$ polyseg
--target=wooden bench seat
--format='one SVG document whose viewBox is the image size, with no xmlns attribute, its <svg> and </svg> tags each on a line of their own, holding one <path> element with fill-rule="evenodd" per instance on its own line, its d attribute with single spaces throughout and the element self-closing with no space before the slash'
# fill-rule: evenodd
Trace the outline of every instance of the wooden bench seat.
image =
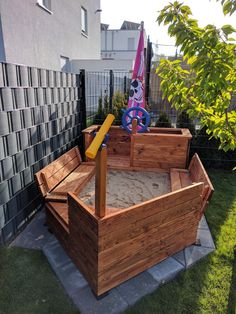
<svg viewBox="0 0 236 314">
<path fill-rule="evenodd" d="M 95 165 L 87 165 L 86 163 L 82 163 L 82 161 L 79 150 L 76 146 L 74 148 L 67 152 L 44 168 L 35 174 L 36 178 L 41 193 L 47 202 L 67 202 L 67 193 L 72 192 L 78 194 L 84 186 L 91 178 L 95 173 Z"/>
</svg>

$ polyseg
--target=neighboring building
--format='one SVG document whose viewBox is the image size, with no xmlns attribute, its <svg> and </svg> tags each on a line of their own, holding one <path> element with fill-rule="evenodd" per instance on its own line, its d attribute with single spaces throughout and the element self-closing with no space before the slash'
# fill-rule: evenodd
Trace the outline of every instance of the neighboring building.
<svg viewBox="0 0 236 314">
<path fill-rule="evenodd" d="M 0 0 L 0 61 L 2 61 L 58 70 L 62 69 L 66 71 L 71 71 L 70 61 L 74 59 L 100 59 L 100 0 L 19 0 Z"/>
<path fill-rule="evenodd" d="M 139 39 L 140 31 L 140 24 L 126 21 L 124 21 L 120 29 L 109 29 L 109 25 L 105 24 L 101 24 L 101 58 L 105 60 L 135 60 L 136 53 Z M 145 48 L 147 45 L 147 37 L 144 31 L 144 36 Z"/>
</svg>

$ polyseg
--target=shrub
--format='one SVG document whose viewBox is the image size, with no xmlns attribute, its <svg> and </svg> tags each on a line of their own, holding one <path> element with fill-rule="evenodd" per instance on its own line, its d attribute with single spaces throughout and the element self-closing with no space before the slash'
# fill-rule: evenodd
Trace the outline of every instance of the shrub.
<svg viewBox="0 0 236 314">
<path fill-rule="evenodd" d="M 113 96 L 112 103 L 113 101 L 113 113 L 115 117 L 115 123 L 113 124 L 120 125 L 121 123 L 121 121 L 123 113 L 122 109 L 126 109 L 127 107 L 127 103 L 126 99 L 125 94 L 121 93 L 120 91 L 116 91 Z"/>
<path fill-rule="evenodd" d="M 211 136 L 206 133 L 206 127 L 204 127 L 196 133 L 192 140 L 190 150 L 190 159 L 196 151 L 199 155 L 205 167 L 210 168 L 220 168 L 232 170 L 236 163 L 236 151 L 230 150 L 226 152 L 218 148 L 220 141 L 214 138 L 210 138 Z"/>
<path fill-rule="evenodd" d="M 100 96 L 99 99 L 98 110 L 96 115 L 95 116 L 94 120 L 94 124 L 102 124 L 105 119 L 106 116 L 103 109 L 102 96 Z"/>
<path fill-rule="evenodd" d="M 163 113 L 160 113 L 160 115 L 157 121 L 155 126 L 158 127 L 162 127 L 171 128 L 172 126 L 171 127 L 171 122 L 169 118 L 165 112 L 161 112 Z"/>
<path fill-rule="evenodd" d="M 195 127 L 187 112 L 186 111 L 182 111 L 178 116 L 177 123 L 177 128 L 188 128 L 192 135 L 196 134 L 195 133 Z"/>
</svg>

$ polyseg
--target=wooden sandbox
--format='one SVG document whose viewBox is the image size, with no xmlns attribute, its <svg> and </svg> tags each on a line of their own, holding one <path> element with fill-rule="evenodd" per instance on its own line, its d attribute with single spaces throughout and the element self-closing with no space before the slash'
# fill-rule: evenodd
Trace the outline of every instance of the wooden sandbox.
<svg viewBox="0 0 236 314">
<path fill-rule="evenodd" d="M 107 208 L 100 197 L 96 197 L 97 204 L 104 205 L 104 211 L 100 212 L 93 206 L 86 205 L 78 196 L 95 173 L 95 163 L 89 159 L 82 163 L 79 151 L 75 148 L 68 152 L 36 174 L 37 181 L 46 202 L 47 224 L 88 281 L 94 293 L 98 296 L 186 247 L 195 243 L 199 221 L 213 192 L 213 187 L 199 158 L 196 153 L 187 168 L 190 139 L 191 135 L 187 129 L 175 129 L 151 128 L 150 133 L 139 134 L 135 133 L 130 135 L 118 127 L 111 127 L 109 131 L 110 138 L 107 144 L 108 155 L 107 160 L 108 168 L 133 171 L 149 171 L 159 173 L 168 173 L 170 177 L 171 192 L 126 208 Z M 92 126 L 83 131 L 86 148 L 93 141 L 93 132 L 98 130 L 100 126 Z M 101 190 L 106 188 L 102 185 Z"/>
</svg>

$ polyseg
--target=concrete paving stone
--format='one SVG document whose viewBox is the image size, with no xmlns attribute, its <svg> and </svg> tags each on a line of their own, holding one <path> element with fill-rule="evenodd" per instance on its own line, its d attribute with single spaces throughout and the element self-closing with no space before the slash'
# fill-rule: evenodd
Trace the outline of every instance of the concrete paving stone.
<svg viewBox="0 0 236 314">
<path fill-rule="evenodd" d="M 34 88 L 28 88 L 26 89 L 27 99 L 27 103 L 28 107 L 34 107 L 35 105 L 35 92 Z"/>
<path fill-rule="evenodd" d="M 65 265 L 71 261 L 69 257 L 65 252 L 58 241 L 54 241 L 52 242 L 46 243 L 43 247 L 43 251 L 44 253 L 47 257 L 50 263 L 50 264 L 54 270 L 57 268 L 61 267 L 64 265 Z"/>
<path fill-rule="evenodd" d="M 209 229 L 205 216 L 203 215 L 199 223 L 198 229 L 199 228 L 200 229 L 204 229 L 209 230 Z"/>
<path fill-rule="evenodd" d="M 11 121 L 12 131 L 20 131 L 22 129 L 21 118 L 21 112 L 19 111 L 13 111 L 10 113 L 11 117 Z"/>
<path fill-rule="evenodd" d="M 20 76 L 21 86 L 25 86 L 23 87 L 29 86 L 28 72 L 28 68 L 25 66 L 20 66 L 19 68 L 20 72 Z"/>
<path fill-rule="evenodd" d="M 3 179 L 6 180 L 10 179 L 14 174 L 13 169 L 13 162 L 12 157 L 7 157 L 1 161 L 2 168 L 3 172 Z"/>
<path fill-rule="evenodd" d="M 8 118 L 7 112 L 1 111 L 0 112 L 0 136 L 5 135 L 9 133 L 9 129 Z"/>
<path fill-rule="evenodd" d="M 171 256 L 180 263 L 185 267 L 186 267 L 186 263 L 185 259 L 184 250 L 182 250 L 178 252 L 175 254 Z"/>
<path fill-rule="evenodd" d="M 208 230 L 203 229 L 199 229 L 197 234 L 197 238 L 200 242 L 200 244 L 202 247 L 211 248 L 215 249 L 215 245 L 210 232 L 208 228 Z"/>
<path fill-rule="evenodd" d="M 174 259 L 175 258 L 170 257 L 168 258 L 149 269 L 147 270 L 153 277 L 155 279 L 160 283 L 164 284 L 174 278 L 180 271 L 184 270 L 185 267 Z"/>
<path fill-rule="evenodd" d="M 16 65 L 12 64 L 6 64 L 6 72 L 8 80 L 8 85 L 11 87 L 17 87 L 17 76 Z"/>
<path fill-rule="evenodd" d="M 0 205 L 2 205 L 7 202 L 8 202 L 10 198 L 9 187 L 8 182 L 6 181 L 2 181 L 4 182 L 0 182 Z"/>
<path fill-rule="evenodd" d="M 3 88 L 1 89 L 2 99 L 3 107 L 4 111 L 12 111 L 13 109 L 13 101 L 12 92 L 11 88 L 5 87 L 7 88 Z"/>
<path fill-rule="evenodd" d="M 15 194 L 21 190 L 23 186 L 20 173 L 18 173 L 10 179 L 11 183 L 12 190 L 13 194 Z"/>
<path fill-rule="evenodd" d="M 75 304 L 79 309 L 81 314 L 117 314 L 122 313 L 128 308 L 128 304 L 121 296 L 117 290 L 118 289 L 112 289 L 107 295 L 102 298 L 98 300 L 93 293 L 89 286 L 87 286 L 71 296 L 72 299 Z"/>
<path fill-rule="evenodd" d="M 23 88 L 18 88 L 16 89 L 15 90 L 15 94 L 16 106 L 18 109 L 26 107 L 25 106 L 24 90 Z"/>
<path fill-rule="evenodd" d="M 158 288 L 159 284 L 159 282 L 152 277 L 154 276 L 151 275 L 146 271 L 140 274 L 121 284 L 116 288 L 122 297 L 129 305 L 133 305 L 134 304 L 142 297 L 153 292 L 154 290 Z"/>
<path fill-rule="evenodd" d="M 199 246 L 192 245 L 184 249 L 185 252 L 186 268 L 188 268 L 192 266 L 194 264 L 201 259 L 205 257 L 210 253 L 214 251 L 214 249 L 212 248 L 207 248 L 200 246 Z"/>
<path fill-rule="evenodd" d="M 44 211 L 41 211 L 36 214 L 34 218 L 27 226 L 17 237 L 11 244 L 11 246 L 22 247 L 24 248 L 35 249 L 41 250 L 46 243 L 48 243 L 49 238 L 53 236 L 49 233 L 47 228 L 44 224 L 45 220 L 45 215 Z"/>
</svg>

